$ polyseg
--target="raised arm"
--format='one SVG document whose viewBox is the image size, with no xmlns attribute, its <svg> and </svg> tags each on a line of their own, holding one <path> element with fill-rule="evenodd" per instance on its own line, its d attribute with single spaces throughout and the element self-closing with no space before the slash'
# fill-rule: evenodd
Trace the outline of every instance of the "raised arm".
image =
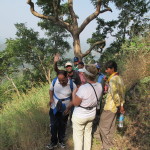
<svg viewBox="0 0 150 150">
<path fill-rule="evenodd" d="M 57 63 L 60 59 L 60 55 L 57 53 L 54 57 L 54 69 L 57 74 L 59 71 L 57 64 Z"/>
</svg>

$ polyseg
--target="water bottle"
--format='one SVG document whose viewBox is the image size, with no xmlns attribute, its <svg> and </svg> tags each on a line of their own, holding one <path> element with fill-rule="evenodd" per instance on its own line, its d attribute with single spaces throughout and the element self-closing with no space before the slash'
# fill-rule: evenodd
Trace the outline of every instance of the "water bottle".
<svg viewBox="0 0 150 150">
<path fill-rule="evenodd" d="M 122 114 L 120 114 L 119 118 L 119 122 L 118 126 L 119 128 L 123 128 L 124 115 Z"/>
</svg>

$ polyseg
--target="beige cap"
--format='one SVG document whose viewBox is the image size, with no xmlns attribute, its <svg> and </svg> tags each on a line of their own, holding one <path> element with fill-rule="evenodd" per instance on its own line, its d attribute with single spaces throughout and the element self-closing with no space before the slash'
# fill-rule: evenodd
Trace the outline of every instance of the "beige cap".
<svg viewBox="0 0 150 150">
<path fill-rule="evenodd" d="M 70 66 L 72 66 L 72 63 L 71 62 L 67 62 L 65 65 L 65 67 Z"/>
</svg>

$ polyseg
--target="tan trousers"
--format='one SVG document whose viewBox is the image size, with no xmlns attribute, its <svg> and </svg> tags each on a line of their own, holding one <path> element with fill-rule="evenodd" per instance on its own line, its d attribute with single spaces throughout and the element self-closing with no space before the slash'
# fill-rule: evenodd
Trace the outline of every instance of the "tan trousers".
<svg viewBox="0 0 150 150">
<path fill-rule="evenodd" d="M 93 121 L 95 117 L 95 116 L 93 117 L 84 119 L 78 118 L 74 116 L 72 116 L 73 128 L 73 136 L 74 146 L 74 150 L 91 150 L 91 146 L 92 134 L 91 136 L 92 128 Z"/>
<path fill-rule="evenodd" d="M 113 138 L 115 130 L 116 114 L 117 113 L 114 113 L 108 110 L 103 110 L 102 114 L 101 114 L 99 126 L 100 132 L 102 143 L 104 149 L 108 149 L 112 147 L 113 145 Z"/>
</svg>

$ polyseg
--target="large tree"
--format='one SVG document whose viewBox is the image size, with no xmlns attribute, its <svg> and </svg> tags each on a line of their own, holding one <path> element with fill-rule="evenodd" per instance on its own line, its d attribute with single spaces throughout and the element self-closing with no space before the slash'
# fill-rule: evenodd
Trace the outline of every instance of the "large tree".
<svg viewBox="0 0 150 150">
<path fill-rule="evenodd" d="M 105 39 L 101 40 L 102 41 L 97 41 L 84 53 L 81 52 L 80 37 L 81 32 L 83 31 L 88 24 L 100 14 L 111 10 L 102 0 L 93 1 L 93 2 L 95 6 L 95 12 L 91 13 L 91 15 L 87 16 L 83 22 L 79 27 L 78 22 L 78 17 L 75 12 L 73 6 L 73 0 L 69 0 L 65 2 L 62 0 L 37 0 L 37 5 L 40 6 L 43 12 L 43 14 L 41 14 L 35 11 L 34 6 L 34 2 L 33 4 L 32 0 L 28 0 L 27 2 L 30 6 L 30 9 L 33 15 L 42 19 L 48 20 L 49 22 L 54 24 L 60 26 L 68 31 L 71 35 L 73 39 L 73 44 L 74 52 L 75 56 L 79 57 L 81 59 L 90 53 L 92 50 L 96 45 L 100 45 L 103 47 L 105 44 Z M 104 6 L 104 9 L 102 9 L 102 6 Z"/>
<path fill-rule="evenodd" d="M 116 26 L 119 30 L 121 28 L 120 32 L 117 33 L 122 35 L 118 38 L 123 38 L 120 40 L 125 40 L 125 33 L 129 31 L 127 31 L 127 26 L 132 22 L 136 22 L 134 21 L 139 20 L 139 16 L 141 16 L 148 11 L 148 4 L 149 4 L 147 0 L 90 0 L 93 5 L 94 5 L 95 9 L 95 11 L 90 13 L 92 14 L 86 17 L 79 27 L 78 22 L 78 18 L 79 18 L 74 10 L 73 4 L 73 0 L 37 0 L 36 4 L 42 9 L 42 14 L 38 13 L 34 8 L 34 4 L 31 0 L 27 0 L 27 2 L 30 6 L 31 13 L 35 16 L 40 18 L 44 20 L 41 22 L 46 22 L 50 24 L 57 25 L 63 28 L 68 31 L 71 35 L 73 39 L 73 42 L 74 54 L 81 59 L 89 54 L 93 49 L 96 50 L 100 48 L 102 51 L 105 44 L 105 40 L 106 36 L 101 36 L 100 32 L 96 36 L 95 40 L 90 41 L 90 48 L 83 53 L 81 50 L 80 39 L 80 35 L 87 25 L 101 14 L 112 10 L 109 6 L 110 3 L 113 3 L 120 12 L 120 16 L 119 14 L 118 20 L 114 21 L 105 28 L 105 32 L 112 32 L 112 27 Z M 102 24 L 102 21 L 98 21 L 98 23 L 101 27 L 101 25 L 105 26 L 107 24 Z M 99 28 L 99 30 L 102 30 L 102 28 Z M 77 3 L 80 5 L 80 2 Z M 45 28 L 44 26 L 41 27 Z"/>
</svg>

